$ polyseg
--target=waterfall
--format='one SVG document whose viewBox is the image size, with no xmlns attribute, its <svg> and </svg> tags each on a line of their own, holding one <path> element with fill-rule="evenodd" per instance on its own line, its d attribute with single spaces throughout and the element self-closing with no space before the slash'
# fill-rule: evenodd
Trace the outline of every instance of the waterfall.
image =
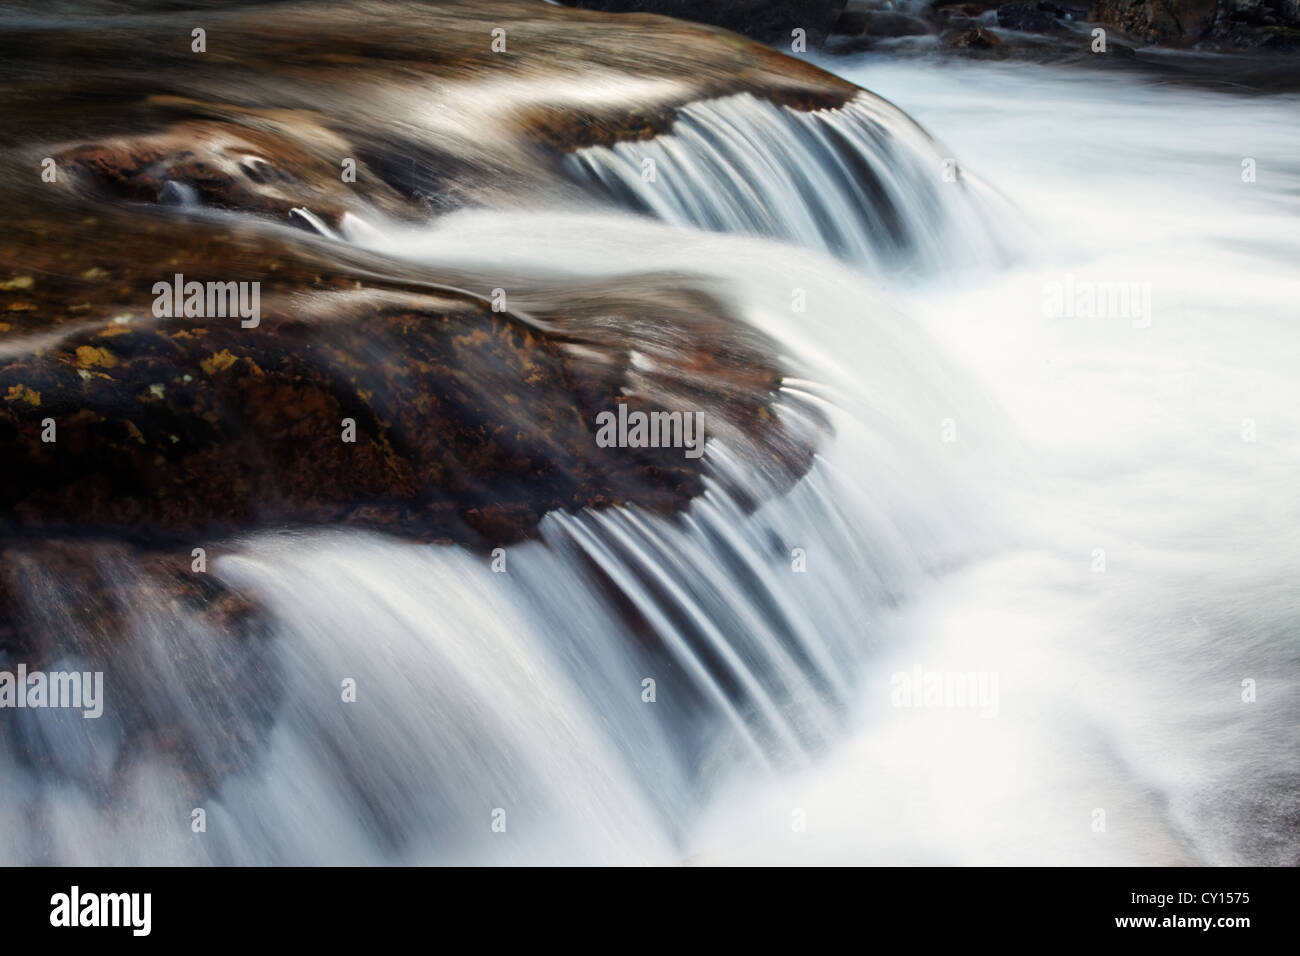
<svg viewBox="0 0 1300 956">
<path fill-rule="evenodd" d="M 34 561 L 24 566 L 16 620 L 41 619 L 56 637 L 40 664 L 52 670 L 103 670 L 110 705 L 99 720 L 52 708 L 8 711 L 0 723 L 0 862 L 60 864 L 856 863 L 1294 863 L 1295 761 L 1294 455 L 1300 444 L 1293 323 L 1300 150 L 1290 100 L 1228 101 L 1121 85 L 1080 91 L 1077 74 L 1008 73 L 1000 66 L 949 72 L 913 64 L 882 77 L 978 159 L 974 164 L 1047 224 L 1071 223 L 1069 240 L 1032 247 L 1017 214 L 899 110 L 866 93 L 840 109 L 804 113 L 743 95 L 686 106 L 669 134 L 567 156 L 564 181 L 504 210 L 485 203 L 415 225 L 348 213 L 337 230 L 305 209 L 317 246 L 386 259 L 395 273 L 483 292 L 508 285 L 515 310 L 647 279 L 693 293 L 778 343 L 785 374 L 774 413 L 816 437 L 812 466 L 789 487 L 770 495 L 766 462 L 732 438 L 709 433 L 702 494 L 674 516 L 627 506 L 547 514 L 533 539 L 490 554 L 337 530 L 251 534 L 224 542 L 208 573 L 263 615 L 237 635 L 198 615 L 121 553 L 99 567 L 125 629 L 110 635 L 88 610 L 96 597 Z M 1069 271 L 1152 281 L 1157 320 L 1043 317 L 1042 289 Z M 892 681 L 914 669 L 998 675 L 996 713 L 898 704 Z M 1245 187 L 1233 149 L 1255 135 L 1261 179 Z M 1243 705 L 1243 681 L 1259 682 L 1259 704 Z M 1135 162 L 1113 162 L 1118 141 Z"/>
<path fill-rule="evenodd" d="M 879 98 L 865 92 L 838 109 L 807 112 L 772 104 L 745 94 L 683 107 L 671 132 L 652 139 L 586 148 L 567 157 L 568 172 L 577 180 L 619 206 L 676 225 L 782 239 L 805 248 L 820 250 L 894 279 L 910 271 L 926 274 L 958 272 L 965 268 L 996 265 L 1009 254 L 1004 231 L 994 227 L 998 220 L 1017 215 L 979 180 L 942 151 L 909 117 Z"/>
<path fill-rule="evenodd" d="M 852 726 L 857 682 L 883 636 L 878 620 L 929 572 L 969 553 L 988 528 L 974 504 L 980 487 L 962 476 L 966 452 L 937 442 L 943 416 L 983 401 L 876 289 L 841 264 L 765 240 L 694 233 L 618 215 L 471 212 L 445 218 L 432 230 L 383 229 L 368 239 L 375 250 L 486 277 L 503 264 L 518 277 L 559 261 L 570 274 L 616 280 L 629 260 L 690 286 L 704 284 L 740 315 L 791 344 L 790 361 L 809 375 L 786 380 L 784 418 L 814 407 L 826 420 L 823 454 L 793 489 L 753 510 L 728 490 L 753 486 L 752 464 L 715 437 L 707 445 L 708 491 L 676 518 L 628 508 L 547 516 L 539 540 L 507 548 L 504 572 L 459 546 L 423 546 L 345 532 L 249 536 L 213 562 L 212 576 L 267 611 L 266 631 L 235 639 L 160 611 L 171 598 L 128 569 L 115 572 L 115 585 L 138 614 L 110 655 L 98 655 L 93 627 L 68 615 L 61 667 L 104 668 L 109 692 L 135 701 L 94 721 L 34 709 L 1 726 L 0 754 L 12 782 L 0 792 L 0 820 L 41 819 L 42 837 L 8 826 L 1 856 L 10 862 L 268 863 L 675 862 L 689 852 L 692 824 L 711 794 L 741 773 L 768 779 L 815 764 Z M 63 601 L 57 579 L 34 568 L 26 600 Z M 797 280 L 823 290 L 802 314 L 788 313 L 788 287 Z M 834 356 L 848 343 L 873 359 L 842 368 Z M 341 681 L 356 681 L 356 703 L 341 702 Z M 207 814 L 204 834 L 187 829 L 196 808 Z M 505 833 L 492 831 L 495 810 L 504 811 Z"/>
<path fill-rule="evenodd" d="M 212 568 L 218 579 L 262 601 L 272 615 L 270 631 L 229 647 L 230 637 L 143 610 L 103 665 L 110 694 L 132 698 L 95 721 L 57 711 L 24 710 L 0 732 L 0 758 L 8 769 L 0 807 L 6 861 L 163 864 L 669 862 L 680 858 L 697 809 L 712 790 L 743 767 L 763 778 L 808 766 L 846 731 L 857 679 L 874 644 L 880 608 L 905 594 L 916 558 L 896 532 L 864 553 L 861 518 L 834 510 L 852 492 L 820 469 L 788 497 L 749 517 L 714 488 L 678 522 L 626 511 L 548 517 L 540 541 L 509 549 L 504 573 L 462 550 L 335 533 L 266 535 L 249 541 Z M 118 583 L 142 610 L 167 605 L 167 592 L 145 588 L 125 574 Z M 792 571 L 792 541 L 815 567 L 813 575 Z M 205 833 L 186 831 L 195 808 L 206 813 Z M 339 700 L 343 680 L 356 681 L 356 702 Z M 89 661 L 68 654 L 58 667 L 91 669 Z M 495 810 L 504 810 L 505 833 L 491 830 Z M 39 819 L 39 832 L 17 823 Z"/>
</svg>

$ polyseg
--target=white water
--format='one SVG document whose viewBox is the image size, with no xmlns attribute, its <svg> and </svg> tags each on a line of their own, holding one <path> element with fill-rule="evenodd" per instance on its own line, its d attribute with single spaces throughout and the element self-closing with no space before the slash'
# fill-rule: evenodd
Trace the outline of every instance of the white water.
<svg viewBox="0 0 1300 956">
<path fill-rule="evenodd" d="M 716 488 L 677 523 L 630 512 L 547 518 L 542 541 L 509 549 L 507 574 L 457 548 L 421 547 L 350 534 L 263 536 L 216 560 L 212 573 L 266 602 L 276 623 L 263 645 L 233 648 L 139 599 L 138 631 L 115 660 L 117 688 L 138 698 L 145 717 L 110 707 L 99 722 L 27 710 L 0 740 L 0 860 L 64 862 L 1271 862 L 1295 859 L 1297 608 L 1286 572 L 1296 563 L 1294 470 L 1300 437 L 1293 330 L 1300 185 L 1294 100 L 1241 101 L 1027 68 L 868 66 L 850 76 L 898 102 L 1037 223 L 1040 239 L 1024 243 L 1019 225 L 989 224 L 1001 242 L 1019 243 L 1019 265 L 971 277 L 930 256 L 931 276 L 884 288 L 863 264 L 758 239 L 705 233 L 610 213 L 462 213 L 419 235 L 378 233 L 368 243 L 475 275 L 616 276 L 624 271 L 677 273 L 711 288 L 786 347 L 802 378 L 787 387 L 825 408 L 835 432 L 811 474 L 787 495 L 743 516 Z M 1152 283 L 1152 327 L 1121 319 L 1045 318 L 1043 285 L 1064 274 Z M 919 665 L 929 670 L 998 673 L 997 713 L 893 708 L 889 675 Z M 119 760 L 140 720 L 176 733 L 202 767 L 223 768 L 219 785 L 198 793 L 154 746 Z M 1240 156 L 1259 160 L 1260 182 L 1240 183 Z M 715 442 L 706 457 L 722 473 L 738 467 Z M 1243 677 L 1258 680 L 1259 702 L 1240 703 Z M 357 679 L 358 702 L 340 703 L 339 681 Z M 189 832 L 194 806 L 208 810 L 208 832 Z M 790 312 L 794 287 L 807 289 L 808 312 Z M 643 678 L 656 679 L 657 702 L 641 701 Z M 1245 417 L 1258 422 L 1257 442 L 1240 440 Z M 1107 550 L 1104 575 L 1089 570 L 1096 547 Z M 493 809 L 506 810 L 506 833 L 491 831 Z M 791 570 L 793 548 L 806 552 L 807 572 Z M 1092 832 L 1094 809 L 1106 810 L 1107 832 Z"/>
<path fill-rule="evenodd" d="M 567 159 L 574 174 L 627 207 L 669 223 L 726 232 L 779 238 L 804 248 L 821 250 L 895 280 L 916 270 L 953 272 L 997 262 L 1004 253 L 1005 229 L 989 229 L 988 217 L 1009 213 L 976 177 L 963 176 L 954 158 L 939 152 L 929 138 L 903 113 L 876 97 L 864 95 L 837 110 L 808 113 L 774 106 L 747 94 L 692 105 L 684 109 L 670 133 L 647 140 L 581 150 Z"/>
<path fill-rule="evenodd" d="M 1024 443 L 1012 513 L 1017 545 L 937 579 L 889 622 L 898 644 L 881 657 L 862 685 L 861 730 L 825 764 L 756 795 L 740 792 L 719 801 L 695 831 L 707 861 L 1210 864 L 1296 863 L 1300 798 L 1300 646 L 1294 572 L 1298 558 L 1296 477 L 1300 446 L 1300 337 L 1295 325 L 1300 294 L 1300 101 L 1293 97 L 1249 99 L 1143 86 L 1131 80 L 1012 66 L 926 67 L 865 61 L 846 75 L 895 101 L 1031 215 L 1041 236 L 1023 264 L 948 293 L 917 287 L 896 300 L 1000 401 Z M 972 710 L 916 710 L 891 707 L 889 676 L 920 664 L 928 670 L 987 671 L 1000 674 L 1000 716 L 983 720 Z M 1151 326 L 1137 329 L 1129 318 L 1052 318 L 1044 315 L 1044 288 L 1070 274 L 1081 280 L 1151 283 Z M 791 832 L 791 807 L 806 811 L 807 833 Z M 1243 184 L 1241 160 L 1256 159 L 1258 182 Z M 1258 702 L 1242 703 L 1242 679 L 1257 681 Z M 1105 548 L 1106 572 L 1092 573 L 1093 549 Z M 1093 832 L 1096 809 L 1105 810 L 1106 832 Z M 1256 422 L 1256 441 L 1242 440 L 1246 419 Z"/>
</svg>

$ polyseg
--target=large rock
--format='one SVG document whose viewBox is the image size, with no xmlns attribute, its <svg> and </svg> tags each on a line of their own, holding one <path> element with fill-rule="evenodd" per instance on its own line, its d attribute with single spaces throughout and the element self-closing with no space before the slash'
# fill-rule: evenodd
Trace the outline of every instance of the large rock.
<svg viewBox="0 0 1300 956">
<path fill-rule="evenodd" d="M 1094 0 L 1089 17 L 1092 21 L 1117 28 L 1148 43 L 1176 46 L 1191 45 L 1207 36 L 1215 22 L 1220 0 Z"/>
<path fill-rule="evenodd" d="M 1222 19 L 1261 26 L 1295 26 L 1300 24 L 1300 0 L 1224 0 L 1222 8 L 1223 14 Z"/>
<path fill-rule="evenodd" d="M 196 53 L 174 17 L 115 17 L 104 22 L 30 19 L 0 33 L 0 123 L 10 134 L 0 148 L 0 482 L 0 542 L 88 534 L 176 552 L 253 528 L 349 524 L 422 540 L 456 541 L 483 548 L 529 536 L 547 512 L 632 503 L 660 512 L 681 509 L 702 491 L 705 463 L 674 448 L 603 448 L 595 443 L 596 414 L 617 408 L 703 411 L 709 436 L 722 439 L 780 488 L 808 469 L 814 450 L 807 435 L 789 433 L 777 407 L 783 371 L 777 347 L 686 280 L 642 275 L 599 284 L 505 276 L 507 305 L 491 303 L 493 281 L 318 241 L 358 214 L 423 220 L 463 205 L 516 207 L 535 187 L 554 187 L 567 151 L 671 130 L 678 109 L 697 99 L 747 91 L 798 108 L 834 107 L 859 92 L 849 84 L 741 37 L 649 17 L 617 18 L 515 0 L 429 4 L 393 1 L 368 4 L 364 31 L 347 3 L 280 4 L 204 12 L 207 52 Z M 154 287 L 178 274 L 192 282 L 259 282 L 261 322 L 245 328 L 237 316 L 159 316 Z M 506 49 L 493 51 L 493 30 L 505 30 Z M 339 175 L 346 159 L 354 162 L 355 183 Z M 77 63 L 76 71 L 49 71 L 49 62 Z M 50 159 L 56 181 L 41 180 Z"/>
<path fill-rule="evenodd" d="M 701 409 L 713 436 L 748 435 L 794 473 L 808 466 L 805 455 L 777 436 L 782 427 L 773 407 L 781 375 L 771 350 L 703 296 L 628 280 L 615 289 L 571 289 L 553 305 L 522 281 L 510 293 L 531 302 L 527 316 L 491 308 L 488 288 L 476 295 L 429 280 L 375 279 L 392 263 L 338 260 L 227 224 L 188 223 L 105 210 L 95 219 L 11 222 L 0 249 L 0 309 L 5 310 L 0 367 L 0 442 L 8 466 L 0 473 L 0 532 L 23 535 L 93 531 L 140 543 L 198 543 L 255 527 L 329 524 L 365 527 L 413 538 L 495 545 L 529 535 L 547 512 L 630 502 L 658 511 L 676 510 L 701 491 L 704 460 L 687 458 L 680 448 L 607 449 L 594 442 L 596 415 L 626 402 L 635 410 Z M 153 287 L 179 273 L 188 281 L 260 281 L 260 323 L 246 329 L 238 317 L 158 318 Z M 654 361 L 655 373 L 632 375 L 632 351 Z"/>
<path fill-rule="evenodd" d="M 1292 51 L 1300 49 L 1300 0 L 1226 0 L 1211 35 L 1219 45 L 1237 48 Z"/>
</svg>

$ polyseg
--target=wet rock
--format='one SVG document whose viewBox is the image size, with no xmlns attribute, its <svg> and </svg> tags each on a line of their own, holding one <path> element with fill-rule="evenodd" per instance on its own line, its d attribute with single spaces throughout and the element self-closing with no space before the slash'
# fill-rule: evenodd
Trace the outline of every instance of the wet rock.
<svg viewBox="0 0 1300 956">
<path fill-rule="evenodd" d="M 1295 0 L 1227 0 L 1210 34 L 1210 38 L 1215 46 L 1237 49 L 1285 52 L 1300 49 L 1300 3 Z"/>
<path fill-rule="evenodd" d="M 310 234 L 341 229 L 349 213 L 421 220 L 461 205 L 514 205 L 535 186 L 553 184 L 566 151 L 670 130 L 678 108 L 697 99 L 746 91 L 803 110 L 837 106 L 859 91 L 819 70 L 735 36 L 649 17 L 617 17 L 525 3 L 372 3 L 363 31 L 350 4 L 274 4 L 205 13 L 210 51 L 196 56 L 171 20 L 124 15 L 100 27 L 34 19 L 1 35 L 0 122 L 18 134 L 0 147 L 0 451 L 0 537 L 27 542 L 44 536 L 113 538 L 144 548 L 172 548 L 261 528 L 342 525 L 484 548 L 530 536 L 547 512 L 634 503 L 659 513 L 680 510 L 702 491 L 705 462 L 674 448 L 601 448 L 594 440 L 596 414 L 624 403 L 639 410 L 703 411 L 709 437 L 723 438 L 776 487 L 795 481 L 812 462 L 813 437 L 789 433 L 775 408 L 783 374 L 776 347 L 684 279 L 642 276 L 607 284 L 511 282 L 508 307 L 497 310 L 477 278 L 373 255 Z M 158 312 L 154 287 L 178 275 L 198 283 L 258 283 L 261 318 Z M 602 82 L 628 91 L 593 102 L 589 90 Z M 491 31 L 505 23 L 509 46 L 496 53 Z M 44 157 L 54 159 L 56 181 L 39 181 Z M 44 70 L 50 60 L 79 64 L 73 73 Z M 150 49 L 150 70 L 142 77 L 135 52 Z"/>
<path fill-rule="evenodd" d="M 832 43 L 835 52 L 847 52 L 872 46 L 875 41 L 931 35 L 934 31 L 931 25 L 921 18 L 891 11 L 849 8 L 839 20 Z"/>
<path fill-rule="evenodd" d="M 893 4 L 885 0 L 850 0 L 835 26 L 835 34 L 853 36 L 868 34 L 882 38 L 917 35 L 931 32 L 929 25 L 921 18 L 893 8 Z"/>
<path fill-rule="evenodd" d="M 1043 3 L 1016 2 L 1001 5 L 997 9 L 997 25 L 1005 29 L 1039 33 L 1046 33 L 1063 29 L 1057 19 L 1064 11 L 1054 5 Z"/>
<path fill-rule="evenodd" d="M 109 200 L 253 212 L 288 222 L 294 209 L 305 208 L 336 228 L 347 210 L 359 210 L 358 194 L 335 171 L 338 157 L 354 153 L 346 140 L 323 129 L 299 123 L 270 131 L 226 122 L 184 120 L 158 132 L 132 137 L 117 137 L 55 153 L 56 162 L 68 175 L 62 182 Z M 356 177 L 371 184 L 365 192 L 367 209 L 377 206 L 394 215 L 410 214 L 402 195 L 379 179 L 362 160 L 355 168 Z"/>
<path fill-rule="evenodd" d="M 1218 0 L 1094 0 L 1089 19 L 1103 25 L 1118 28 L 1146 42 L 1174 46 L 1189 45 L 1205 37 L 1214 23 L 1218 9 Z"/>
<path fill-rule="evenodd" d="M 178 183 L 276 207 L 306 189 L 340 201 L 340 162 L 347 157 L 363 163 L 348 192 L 383 202 L 376 180 L 407 198 L 453 195 L 469 204 L 545 181 L 548 169 L 518 152 L 538 143 L 562 151 L 651 135 L 669 128 L 675 110 L 695 100 L 746 92 L 797 108 L 818 109 L 842 103 L 859 91 L 853 85 L 768 47 L 682 22 L 638 15 L 616 16 L 516 0 L 427 4 L 411 0 L 380 0 L 367 6 L 365 30 L 356 29 L 356 10 L 347 3 L 280 3 L 206 12 L 208 34 L 221 42 L 204 56 L 192 53 L 188 31 L 179 31 L 171 19 L 122 14 L 101 23 L 22 19 L 0 32 L 0 54 L 7 65 L 0 119 L 23 130 L 24 162 L 75 148 L 89 145 L 107 153 L 104 171 L 93 154 L 77 154 L 85 172 L 118 175 L 120 189 L 147 192 L 163 187 L 174 169 Z M 129 141 L 140 165 L 131 168 L 115 154 Z M 148 76 L 142 76 L 136 54 L 143 47 L 151 52 Z M 77 71 L 49 71 L 49 62 L 77 62 Z M 489 77 L 495 88 L 485 99 L 476 90 Z M 592 88 L 624 93 L 592 98 Z M 504 31 L 496 52 L 493 30 Z"/>
<path fill-rule="evenodd" d="M 20 663 L 31 671 L 61 670 L 102 675 L 100 686 L 103 726 L 98 719 L 87 721 L 84 729 L 91 736 L 101 731 L 102 760 L 80 760 L 65 738 L 32 733 L 12 718 L 0 722 L 0 743 L 21 763 L 50 777 L 80 784 L 89 792 L 106 799 L 119 776 L 138 760 L 167 755 L 175 761 L 174 787 L 196 795 L 215 786 L 229 773 L 247 772 L 262 755 L 278 702 L 279 671 L 271 638 L 273 623 L 263 608 L 207 571 L 195 571 L 190 550 L 147 551 L 115 542 L 81 537 L 0 543 L 0 659 L 11 669 Z M 183 682 L 183 674 L 202 663 L 203 682 Z"/>
<path fill-rule="evenodd" d="M 40 223 L 36 234 L 11 232 L 0 256 L 11 314 L 0 347 L 0 442 L 10 466 L 0 475 L 0 533 L 27 535 L 95 532 L 139 543 L 188 542 L 255 528 L 329 524 L 365 527 L 413 538 L 491 545 L 531 535 L 545 513 L 633 501 L 651 510 L 674 511 L 700 492 L 704 461 L 685 458 L 680 448 L 606 449 L 594 441 L 596 414 L 626 401 L 643 410 L 702 409 L 715 437 L 731 432 L 757 456 L 773 456 L 794 475 L 807 468 L 809 451 L 786 439 L 773 408 L 781 376 L 771 347 L 703 295 L 627 282 L 603 295 L 572 288 L 556 300 L 539 299 L 526 316 L 492 309 L 486 295 L 382 279 L 285 244 L 283 237 L 234 232 L 204 224 L 105 214 L 97 223 Z M 261 323 L 249 329 L 237 318 L 158 318 L 152 288 L 176 273 L 198 283 L 247 277 L 261 282 Z M 72 274 L 29 280 L 34 249 Z M 631 379 L 631 352 L 655 357 L 658 374 Z"/>
<path fill-rule="evenodd" d="M 66 654 L 78 654 L 93 663 L 110 658 L 118 636 L 131 631 L 143 609 L 170 615 L 236 638 L 252 639 L 264 634 L 267 624 L 262 612 L 249 598 L 226 587 L 211 572 L 195 573 L 192 549 L 167 551 L 141 551 L 119 542 L 86 538 L 53 538 L 42 540 L 0 540 L 0 653 L 33 669 L 44 669 Z M 143 586 L 153 591 L 156 599 L 135 601 L 131 592 Z M 214 548 L 203 560 L 212 560 L 218 552 Z M 70 594 L 73 600 L 59 599 Z"/>
</svg>

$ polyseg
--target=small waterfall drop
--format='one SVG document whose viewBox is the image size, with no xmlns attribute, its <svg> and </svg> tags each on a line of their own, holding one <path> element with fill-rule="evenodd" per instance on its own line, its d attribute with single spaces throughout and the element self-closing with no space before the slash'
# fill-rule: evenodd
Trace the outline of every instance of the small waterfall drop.
<svg viewBox="0 0 1300 956">
<path fill-rule="evenodd" d="M 865 92 L 840 108 L 808 112 L 777 106 L 747 94 L 692 104 L 682 109 L 672 131 L 652 139 L 585 148 L 567 158 L 568 171 L 581 183 L 624 208 L 673 224 L 715 231 L 776 238 L 831 255 L 893 278 L 910 271 L 927 275 L 1000 264 L 1009 254 L 998 221 L 1016 216 L 1009 206 L 949 157 L 908 116 L 879 98 Z"/>
</svg>

